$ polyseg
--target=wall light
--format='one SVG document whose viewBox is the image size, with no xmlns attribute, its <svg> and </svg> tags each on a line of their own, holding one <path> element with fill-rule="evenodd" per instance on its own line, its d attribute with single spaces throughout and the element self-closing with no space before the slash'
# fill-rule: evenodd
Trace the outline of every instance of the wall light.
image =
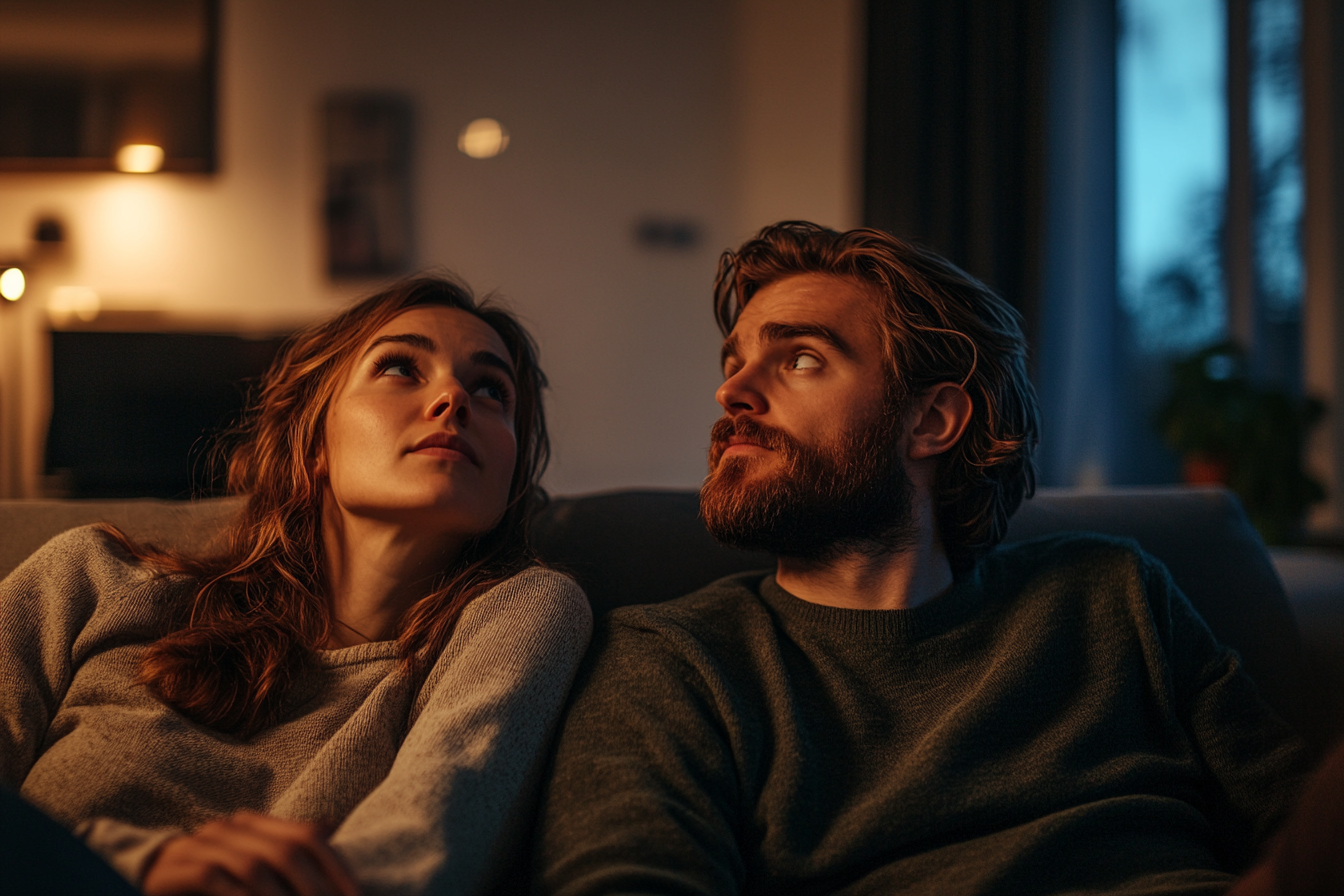
<svg viewBox="0 0 1344 896">
<path fill-rule="evenodd" d="M 26 286 L 26 279 L 22 270 L 16 267 L 8 267 L 0 275 L 0 297 L 11 302 L 19 300 L 23 296 Z"/>
<path fill-rule="evenodd" d="M 503 152 L 509 143 L 509 134 L 497 120 L 490 118 L 481 118 L 472 121 L 460 132 L 458 140 L 458 149 L 470 157 L 478 159 L 491 158 Z"/>
<path fill-rule="evenodd" d="M 163 166 L 164 152 L 161 147 L 153 144 L 128 144 L 121 147 L 118 151 L 115 158 L 116 166 L 119 171 L 130 173 L 155 173 Z"/>
<path fill-rule="evenodd" d="M 62 286 L 53 290 L 47 305 L 48 314 L 54 324 L 61 326 L 67 325 L 75 319 L 85 322 L 94 321 L 98 316 L 101 309 L 100 297 L 95 291 L 86 287 L 72 286 Z"/>
</svg>

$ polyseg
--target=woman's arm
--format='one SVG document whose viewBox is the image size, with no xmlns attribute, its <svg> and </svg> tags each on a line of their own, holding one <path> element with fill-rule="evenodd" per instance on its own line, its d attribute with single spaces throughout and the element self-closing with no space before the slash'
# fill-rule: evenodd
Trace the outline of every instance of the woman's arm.
<svg viewBox="0 0 1344 896">
<path fill-rule="evenodd" d="M 591 635 L 591 612 L 583 593 L 571 579 L 550 570 L 531 568 L 486 593 L 467 607 L 447 648 L 432 669 L 413 711 L 411 728 L 386 779 L 351 812 L 331 840 L 365 888 L 374 893 L 480 893 L 492 885 L 523 853 L 553 732 L 564 707 L 568 689 Z"/>
<path fill-rule="evenodd" d="M 125 558 L 103 533 L 89 526 L 56 536 L 0 582 L 0 783 L 17 791 L 39 755 L 49 727 L 67 691 L 78 662 L 78 642 L 95 638 L 96 630 L 115 623 L 121 596 L 142 585 L 148 576 Z"/>
</svg>

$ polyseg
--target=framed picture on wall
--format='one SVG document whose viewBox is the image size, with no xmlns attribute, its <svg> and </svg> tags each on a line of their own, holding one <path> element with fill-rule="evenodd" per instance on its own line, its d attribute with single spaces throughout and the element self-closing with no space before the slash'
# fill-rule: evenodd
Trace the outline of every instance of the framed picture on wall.
<svg viewBox="0 0 1344 896">
<path fill-rule="evenodd" d="M 323 105 L 325 160 L 325 217 L 328 273 L 334 278 L 370 277 L 401 273 L 411 268 L 413 256 L 410 170 L 411 166 L 412 112 L 408 98 L 384 94 L 344 94 L 330 96 Z"/>
<path fill-rule="evenodd" d="M 0 171 L 44 171 L 213 172 L 216 168 L 216 96 L 220 0 L 0 0 Z"/>
</svg>

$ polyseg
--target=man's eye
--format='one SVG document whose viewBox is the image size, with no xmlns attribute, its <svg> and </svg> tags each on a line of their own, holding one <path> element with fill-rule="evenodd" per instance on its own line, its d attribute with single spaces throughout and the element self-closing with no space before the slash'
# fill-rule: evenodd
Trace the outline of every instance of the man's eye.
<svg viewBox="0 0 1344 896">
<path fill-rule="evenodd" d="M 808 354 L 801 354 L 794 357 L 790 365 L 791 369 L 808 369 L 819 368 L 821 364 L 818 358 Z"/>
</svg>

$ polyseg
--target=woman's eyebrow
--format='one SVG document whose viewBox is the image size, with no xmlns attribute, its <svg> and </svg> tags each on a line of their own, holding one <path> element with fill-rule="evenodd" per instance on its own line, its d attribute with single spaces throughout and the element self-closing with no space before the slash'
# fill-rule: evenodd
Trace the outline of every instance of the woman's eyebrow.
<svg viewBox="0 0 1344 896">
<path fill-rule="evenodd" d="M 363 355 L 366 356 L 380 345 L 391 343 L 407 344 L 424 351 L 431 352 L 437 351 L 438 345 L 434 340 L 421 334 L 409 333 L 405 334 L 394 334 L 382 336 L 374 340 Z"/>
<path fill-rule="evenodd" d="M 504 372 L 509 378 L 510 382 L 516 386 L 516 377 L 511 363 L 493 352 L 486 350 L 476 351 L 470 356 L 473 363 L 498 369 Z"/>
<path fill-rule="evenodd" d="M 408 333 L 406 334 L 389 334 L 374 340 L 364 354 L 366 356 L 380 345 L 391 343 L 409 345 L 427 352 L 436 352 L 439 346 L 433 339 L 418 333 Z M 516 377 L 512 363 L 489 350 L 478 350 L 469 357 L 473 363 L 498 369 L 507 374 L 510 381 L 516 386 Z"/>
</svg>

